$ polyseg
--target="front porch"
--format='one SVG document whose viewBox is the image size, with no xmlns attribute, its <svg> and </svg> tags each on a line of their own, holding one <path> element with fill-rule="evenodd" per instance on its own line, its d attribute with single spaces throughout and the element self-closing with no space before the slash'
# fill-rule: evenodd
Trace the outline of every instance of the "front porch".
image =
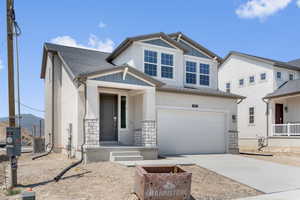
<svg viewBox="0 0 300 200">
<path fill-rule="evenodd" d="M 156 106 L 155 102 L 156 96 L 156 92 L 154 84 L 137 76 L 124 68 L 122 71 L 102 75 L 98 75 L 87 80 L 87 103 L 85 123 L 85 158 L 86 162 L 111 160 L 113 159 L 122 159 L 126 157 L 129 159 L 156 159 L 158 156 L 157 139 L 156 116 L 155 112 Z M 119 155 L 118 158 L 114 155 Z"/>
</svg>

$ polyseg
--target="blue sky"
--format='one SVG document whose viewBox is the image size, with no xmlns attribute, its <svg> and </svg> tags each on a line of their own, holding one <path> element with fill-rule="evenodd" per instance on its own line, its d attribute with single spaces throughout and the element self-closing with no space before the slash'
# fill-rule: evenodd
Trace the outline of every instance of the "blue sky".
<svg viewBox="0 0 300 200">
<path fill-rule="evenodd" d="M 105 51 L 110 51 L 126 37 L 149 33 L 162 31 L 167 33 L 181 31 L 219 55 L 224 57 L 229 51 L 234 50 L 284 61 L 300 58 L 300 28 L 299 24 L 300 14 L 300 0 L 193 0 L 186 1 L 178 0 L 169 0 L 161 1 L 157 0 L 147 1 L 135 0 L 127 1 L 121 0 L 117 1 L 113 0 L 108 1 L 88 0 L 84 1 L 78 0 L 53 0 L 49 1 L 27 0 L 15 0 L 15 7 L 17 20 L 22 30 L 22 34 L 20 38 L 21 96 L 21 103 L 43 110 L 44 106 L 44 89 L 43 80 L 39 79 L 43 42 L 49 41 L 76 46 L 85 46 L 91 48 L 95 48 Z M 5 1 L 1 1 L 0 8 L 0 111 L 0 117 L 7 116 L 7 77 L 6 54 L 6 30 Z M 22 113 L 32 113 L 43 117 L 43 113 L 32 111 L 22 106 Z"/>
</svg>

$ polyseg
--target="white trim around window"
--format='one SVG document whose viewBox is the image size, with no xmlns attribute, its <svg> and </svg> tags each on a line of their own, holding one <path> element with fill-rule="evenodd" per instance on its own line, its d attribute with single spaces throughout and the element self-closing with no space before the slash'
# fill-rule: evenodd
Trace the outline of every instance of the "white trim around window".
<svg viewBox="0 0 300 200">
<path fill-rule="evenodd" d="M 157 68 L 157 72 L 156 76 L 152 76 L 154 77 L 169 81 L 175 81 L 176 79 L 176 59 L 175 55 L 177 55 L 173 52 L 161 50 L 159 50 L 156 48 L 147 47 L 143 47 L 142 50 L 142 57 L 143 69 L 142 67 L 144 74 L 145 72 L 145 63 L 149 63 L 147 62 L 145 62 L 145 51 L 152 51 L 157 53 L 157 62 L 156 64 Z M 167 65 L 162 65 L 161 60 L 162 53 L 163 54 L 168 54 L 173 56 L 173 66 Z M 162 66 L 172 67 L 173 71 L 173 77 L 171 78 L 162 77 L 161 75 L 162 73 Z"/>
<path fill-rule="evenodd" d="M 184 84 L 188 86 L 197 87 L 211 87 L 211 85 L 212 77 L 211 79 L 212 73 L 212 67 L 214 63 L 209 62 L 202 59 L 193 59 L 190 57 L 186 57 L 188 56 L 184 57 Z M 196 72 L 190 72 L 186 71 L 186 63 L 189 62 L 196 63 Z M 196 82 L 195 84 L 191 83 L 187 83 L 186 78 L 187 73 L 196 74 Z M 204 64 L 209 65 L 209 72 L 208 74 L 204 74 L 200 73 L 200 64 Z M 209 77 L 208 82 L 209 80 L 209 84 L 208 85 L 204 85 L 200 84 L 200 75 L 204 75 Z"/>
</svg>

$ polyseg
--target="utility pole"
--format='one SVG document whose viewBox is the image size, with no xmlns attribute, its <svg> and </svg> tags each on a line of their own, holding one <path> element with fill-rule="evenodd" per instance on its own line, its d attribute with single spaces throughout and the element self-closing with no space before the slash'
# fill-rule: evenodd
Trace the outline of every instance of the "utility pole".
<svg viewBox="0 0 300 200">
<path fill-rule="evenodd" d="M 7 52 L 8 74 L 8 98 L 9 104 L 9 126 L 14 128 L 15 126 L 16 128 L 15 119 L 15 103 L 14 84 L 14 64 L 13 49 L 14 41 L 13 43 L 14 31 L 14 15 L 13 4 L 13 0 L 7 0 Z M 15 156 L 11 156 L 10 159 L 11 180 L 10 181 L 11 187 L 13 187 L 17 185 L 17 157 Z"/>
</svg>

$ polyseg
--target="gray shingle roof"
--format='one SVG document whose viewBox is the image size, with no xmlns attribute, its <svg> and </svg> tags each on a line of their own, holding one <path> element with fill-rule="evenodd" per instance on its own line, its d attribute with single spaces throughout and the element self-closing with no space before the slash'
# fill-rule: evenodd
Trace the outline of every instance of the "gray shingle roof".
<svg viewBox="0 0 300 200">
<path fill-rule="evenodd" d="M 296 60 L 289 61 L 288 63 L 295 66 L 299 66 L 300 68 L 300 59 L 296 59 Z"/>
<path fill-rule="evenodd" d="M 287 96 L 289 95 L 300 94 L 300 79 L 296 79 L 298 80 L 291 80 L 286 82 L 282 85 L 275 91 L 274 92 L 267 95 L 264 99 L 269 99 L 279 97 Z"/>
<path fill-rule="evenodd" d="M 267 63 L 272 65 L 276 67 L 284 68 L 294 70 L 300 71 L 300 64 L 298 65 L 294 62 L 284 62 L 271 59 L 257 56 L 247 54 L 239 52 L 233 51 L 231 51 L 225 58 L 223 61 L 223 63 L 232 55 L 236 55 L 248 58 L 249 59 L 253 59 L 258 61 Z"/>
<path fill-rule="evenodd" d="M 158 91 L 169 92 L 181 93 L 198 95 L 211 96 L 221 97 L 225 98 L 244 99 L 245 99 L 245 97 L 238 95 L 226 92 L 221 91 L 217 89 L 207 88 L 198 88 L 182 87 L 178 87 L 165 85 L 157 89 Z"/>
<path fill-rule="evenodd" d="M 106 58 L 111 54 L 94 50 L 66 46 L 48 43 L 45 43 L 44 48 L 43 63 L 42 67 L 41 78 L 44 78 L 45 69 L 45 53 L 49 51 L 55 52 L 60 56 L 67 66 L 72 79 L 85 74 L 91 73 L 102 70 L 115 68 L 116 66 L 106 61 Z"/>
</svg>

